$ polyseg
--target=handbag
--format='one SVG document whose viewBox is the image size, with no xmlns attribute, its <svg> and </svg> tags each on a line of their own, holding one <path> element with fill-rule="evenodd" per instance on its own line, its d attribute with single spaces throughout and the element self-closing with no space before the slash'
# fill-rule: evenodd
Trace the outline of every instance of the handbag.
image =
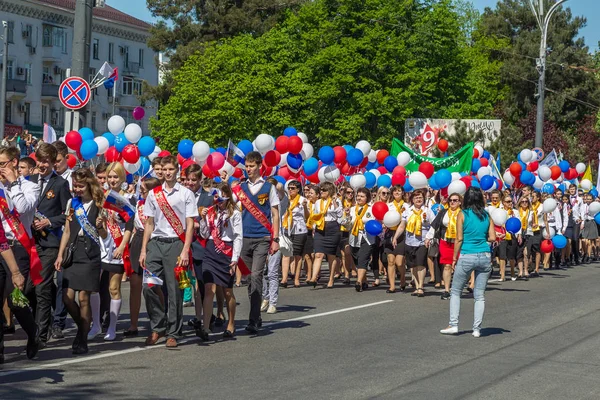
<svg viewBox="0 0 600 400">
<path fill-rule="evenodd" d="M 72 265 L 75 248 L 75 241 L 70 241 L 65 249 L 63 257 L 61 264 L 61 269 L 66 269 L 70 267 Z"/>
<path fill-rule="evenodd" d="M 430 241 L 430 245 L 428 251 L 428 257 L 438 257 L 440 253 L 439 250 L 439 239 L 433 239 Z"/>
<path fill-rule="evenodd" d="M 285 235 L 280 235 L 279 239 L 279 243 L 281 254 L 284 256 L 289 257 L 293 256 L 293 244 L 290 238 Z"/>
</svg>

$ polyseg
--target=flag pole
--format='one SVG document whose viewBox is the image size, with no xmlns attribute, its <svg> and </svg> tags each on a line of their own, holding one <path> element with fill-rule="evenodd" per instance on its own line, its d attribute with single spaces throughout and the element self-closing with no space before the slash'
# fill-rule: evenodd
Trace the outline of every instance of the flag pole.
<svg viewBox="0 0 600 400">
<path fill-rule="evenodd" d="M 112 115 L 115 115 L 115 109 L 116 91 L 116 82 L 114 82 L 113 89 L 113 98 L 112 111 Z"/>
</svg>

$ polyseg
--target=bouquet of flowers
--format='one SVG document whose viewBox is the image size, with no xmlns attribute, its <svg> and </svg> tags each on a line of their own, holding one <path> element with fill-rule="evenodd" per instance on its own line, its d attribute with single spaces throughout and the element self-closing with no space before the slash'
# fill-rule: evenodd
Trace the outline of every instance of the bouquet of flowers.
<svg viewBox="0 0 600 400">
<path fill-rule="evenodd" d="M 14 306 L 22 308 L 27 306 L 29 305 L 29 301 L 28 300 L 25 296 L 20 289 L 16 288 L 12 291 L 11 296 L 11 300 Z"/>
</svg>

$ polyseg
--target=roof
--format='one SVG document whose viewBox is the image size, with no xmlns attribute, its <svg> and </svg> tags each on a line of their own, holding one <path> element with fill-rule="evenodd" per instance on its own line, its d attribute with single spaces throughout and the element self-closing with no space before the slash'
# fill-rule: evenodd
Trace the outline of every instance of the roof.
<svg viewBox="0 0 600 400">
<path fill-rule="evenodd" d="M 101 8 L 93 8 L 93 15 L 95 18 L 99 18 L 115 22 L 119 22 L 128 24 L 145 30 L 150 30 L 151 24 L 131 16 L 112 7 L 106 5 Z M 69 10 L 75 12 L 75 0 L 36 0 L 37 2 Z"/>
</svg>

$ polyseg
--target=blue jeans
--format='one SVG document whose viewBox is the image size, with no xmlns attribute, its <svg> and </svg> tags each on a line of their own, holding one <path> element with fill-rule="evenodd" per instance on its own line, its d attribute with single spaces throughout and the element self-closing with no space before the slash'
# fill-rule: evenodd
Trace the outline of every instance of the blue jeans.
<svg viewBox="0 0 600 400">
<path fill-rule="evenodd" d="M 484 293 L 486 289 L 488 279 L 492 271 L 491 262 L 491 253 L 485 251 L 484 253 L 466 254 L 461 254 L 456 266 L 453 277 L 452 283 L 450 303 L 450 317 L 449 326 L 458 326 L 460 309 L 460 297 L 466 282 L 470 279 L 471 272 L 475 271 L 474 302 L 474 317 L 473 330 L 479 330 L 482 323 L 485 307 L 485 302 Z"/>
<path fill-rule="evenodd" d="M 280 250 L 275 253 L 268 258 L 267 273 L 263 275 L 262 296 L 264 300 L 268 300 L 270 305 L 276 306 L 278 301 L 279 281 L 279 272 L 281 263 L 282 255 Z"/>
</svg>

